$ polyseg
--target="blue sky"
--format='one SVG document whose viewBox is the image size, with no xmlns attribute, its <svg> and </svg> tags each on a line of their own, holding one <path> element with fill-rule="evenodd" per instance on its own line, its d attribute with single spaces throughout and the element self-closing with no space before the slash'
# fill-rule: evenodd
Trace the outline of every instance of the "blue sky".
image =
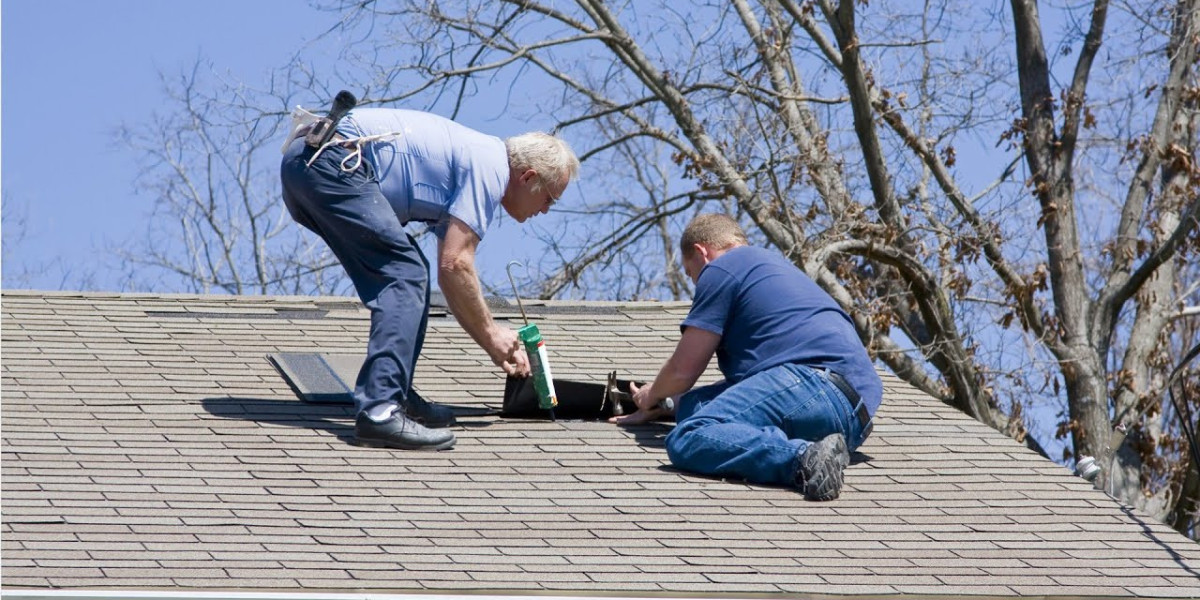
<svg viewBox="0 0 1200 600">
<path fill-rule="evenodd" d="M 94 288 L 118 291 L 120 283 L 107 249 L 144 238 L 154 198 L 134 190 L 138 156 L 114 142 L 116 130 L 123 124 L 135 125 L 166 104 L 158 74 L 176 74 L 202 56 L 236 79 L 256 83 L 327 29 L 336 15 L 319 12 L 302 0 L 3 0 L 0 4 L 0 111 L 0 183 L 5 199 L 4 288 L 71 289 L 90 274 Z M 503 267 L 509 258 L 524 258 L 534 251 L 517 241 L 531 227 L 519 228 L 508 218 L 481 245 L 481 277 L 505 285 Z M 504 118 L 504 106 L 495 105 L 460 117 L 464 123 L 501 137 L 529 129 L 547 129 L 552 123 L 520 123 Z M 574 185 L 567 191 L 567 204 L 587 191 Z M 309 58 L 318 62 L 329 57 L 309 48 Z M 19 231 L 9 225 L 24 221 Z"/>
<path fill-rule="evenodd" d="M 320 72 L 336 48 L 335 43 L 310 44 L 336 21 L 337 15 L 312 8 L 306 0 L 4 0 L 0 7 L 2 133 L 2 186 L 5 199 L 3 284 L 5 288 L 60 289 L 96 289 L 120 291 L 122 282 L 112 248 L 144 240 L 154 197 L 134 189 L 139 156 L 114 140 L 121 124 L 136 126 L 156 111 L 168 108 L 159 75 L 175 76 L 202 58 L 233 80 L 256 84 L 303 49 L 305 58 Z M 479 264 L 483 280 L 508 285 L 502 269 L 510 258 L 527 259 L 536 252 L 517 242 L 530 228 L 503 217 L 481 244 Z M 478 109 L 467 108 L 457 119 L 484 132 L 503 137 L 532 129 L 549 129 L 554 123 L 526 123 L 508 117 L 502 107 L 485 103 Z M 567 199 L 579 193 L 572 185 Z"/>
<path fill-rule="evenodd" d="M 70 280 L 94 271 L 98 288 L 114 290 L 116 285 L 99 263 L 108 247 L 144 235 L 152 198 L 134 192 L 137 156 L 114 142 L 115 130 L 123 123 L 136 125 L 164 103 L 158 73 L 174 74 L 203 55 L 217 68 L 245 81 L 257 81 L 269 70 L 286 62 L 303 44 L 319 35 L 332 19 L 301 0 L 4 0 L 0 8 L 2 135 L 2 186 L 5 197 L 5 236 L 18 237 L 14 219 L 24 219 L 23 237 L 4 260 L 6 288 L 13 277 L 24 273 L 22 288 L 57 289 L 63 285 L 63 266 L 70 271 Z"/>
</svg>

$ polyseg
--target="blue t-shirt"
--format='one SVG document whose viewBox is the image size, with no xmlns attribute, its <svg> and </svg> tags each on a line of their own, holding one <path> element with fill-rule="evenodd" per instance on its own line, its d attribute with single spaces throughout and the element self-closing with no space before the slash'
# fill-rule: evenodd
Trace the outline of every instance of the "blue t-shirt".
<svg viewBox="0 0 1200 600">
<path fill-rule="evenodd" d="M 348 138 L 397 132 L 399 135 L 363 145 L 363 157 L 373 168 L 382 192 L 403 224 L 412 221 L 432 223 L 434 232 L 439 238 L 443 236 L 451 216 L 461 220 L 481 238 L 495 217 L 510 176 L 506 146 L 500 138 L 480 133 L 444 117 L 420 111 L 380 108 L 355 108 L 340 121 L 337 131 Z"/>
<path fill-rule="evenodd" d="M 828 368 L 842 375 L 856 389 L 873 416 L 882 400 L 882 385 L 848 315 L 804 273 L 778 253 L 755 247 L 741 246 L 729 250 L 703 268 L 698 278 L 692 308 L 680 327 L 697 327 L 721 336 L 717 351 L 718 364 L 727 381 L 735 383 L 766 369 L 786 363 L 795 363 L 817 368 Z"/>
</svg>

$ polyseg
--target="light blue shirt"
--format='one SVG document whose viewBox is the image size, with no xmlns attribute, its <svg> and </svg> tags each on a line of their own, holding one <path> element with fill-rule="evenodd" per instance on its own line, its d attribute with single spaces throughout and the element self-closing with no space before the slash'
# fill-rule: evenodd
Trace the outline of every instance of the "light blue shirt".
<svg viewBox="0 0 1200 600">
<path fill-rule="evenodd" d="M 494 219 L 510 175 L 506 146 L 500 138 L 481 133 L 441 116 L 413 110 L 378 108 L 355 108 L 339 122 L 338 132 L 350 138 L 395 132 L 399 135 L 363 145 L 363 158 L 373 168 L 383 194 L 403 224 L 414 221 L 431 223 L 435 236 L 443 238 L 450 216 L 459 219 L 481 238 Z"/>
</svg>

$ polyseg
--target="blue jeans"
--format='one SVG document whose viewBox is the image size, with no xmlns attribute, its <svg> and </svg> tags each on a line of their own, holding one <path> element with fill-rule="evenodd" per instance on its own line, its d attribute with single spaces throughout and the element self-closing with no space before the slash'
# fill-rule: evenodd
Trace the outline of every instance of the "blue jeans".
<svg viewBox="0 0 1200 600">
<path fill-rule="evenodd" d="M 320 236 L 335 254 L 353 283 L 360 298 L 372 315 L 366 359 L 358 374 L 354 395 L 358 411 L 363 412 L 381 404 L 402 402 L 410 392 L 415 364 L 424 340 L 430 303 L 429 264 L 416 242 L 405 230 L 366 162 L 353 172 L 343 172 L 338 165 L 350 150 L 335 146 L 327 148 L 309 168 L 304 164 L 314 152 L 301 138 L 294 142 L 285 154 L 281 167 L 284 202 L 295 221 Z"/>
<path fill-rule="evenodd" d="M 666 438 L 666 447 L 671 462 L 680 469 L 707 475 L 740 477 L 752 483 L 794 486 L 799 457 L 814 442 L 834 433 L 842 433 L 851 452 L 863 442 L 863 428 L 843 393 L 827 379 L 824 371 L 797 364 L 783 364 L 758 373 L 734 385 L 723 382 L 694 389 L 680 397 L 676 418 L 677 425 Z"/>
</svg>

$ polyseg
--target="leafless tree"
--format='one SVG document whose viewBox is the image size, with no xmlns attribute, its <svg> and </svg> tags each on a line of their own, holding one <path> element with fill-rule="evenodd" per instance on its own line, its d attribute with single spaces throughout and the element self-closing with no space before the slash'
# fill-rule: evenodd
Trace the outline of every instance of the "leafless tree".
<svg viewBox="0 0 1200 600">
<path fill-rule="evenodd" d="M 289 124 L 283 120 L 290 97 L 274 89 L 287 87 L 284 82 L 268 81 L 266 92 L 224 80 L 203 60 L 197 60 L 190 69 L 175 77 L 162 77 L 169 111 L 155 116 L 147 123 L 123 127 L 120 139 L 144 158 L 138 182 L 141 191 L 155 200 L 146 243 L 117 250 L 127 263 L 132 287 L 200 292 L 281 294 L 344 293 L 350 288 L 339 263 L 319 240 L 294 226 L 278 197 L 278 148 Z M 294 74 L 299 65 L 280 73 Z"/>
<path fill-rule="evenodd" d="M 44 260 L 38 257 L 30 247 L 30 242 L 38 236 L 30 225 L 28 207 L 23 201 L 15 198 L 6 190 L 2 193 L 2 205 L 0 209 L 0 219 L 3 223 L 0 237 L 3 283 L 3 288 L 31 288 L 65 290 L 70 289 L 88 289 L 96 287 L 94 271 L 71 264 L 60 257 Z"/>
<path fill-rule="evenodd" d="M 195 290 L 308 292 L 336 287 L 332 260 L 288 227 L 275 191 L 277 157 L 261 150 L 279 140 L 292 89 L 326 101 L 338 87 L 349 87 L 368 104 L 430 108 L 454 118 L 468 109 L 531 123 L 550 115 L 584 160 L 583 202 L 552 212 L 540 235 L 541 277 L 525 283 L 545 298 L 686 298 L 690 289 L 678 266 L 672 239 L 696 211 L 722 210 L 742 220 L 756 244 L 778 248 L 846 308 L 872 354 L 910 384 L 1061 461 L 1093 456 L 1102 469 L 1097 485 L 1194 535 L 1200 483 L 1180 424 L 1199 413 L 1194 364 L 1175 389 L 1192 410 L 1179 412 L 1168 400 L 1167 377 L 1197 339 L 1197 256 L 1200 183 L 1197 155 L 1199 27 L 1196 0 L 1093 0 L 1088 4 L 991 3 L 869 3 L 846 0 L 541 1 L 323 0 L 342 46 L 336 72 L 318 76 L 299 59 L 257 94 L 239 86 L 200 87 L 196 70 L 169 85 L 176 112 L 127 137 L 153 158 L 142 180 L 158 196 L 162 230 L 149 247 L 130 257 L 174 273 Z"/>
<path fill-rule="evenodd" d="M 373 104 L 433 107 L 454 117 L 484 89 L 492 106 L 498 89 L 507 89 L 505 115 L 517 119 L 549 113 L 581 152 L 588 175 L 584 205 L 546 229 L 543 297 L 685 297 L 688 284 L 674 265 L 671 235 L 697 210 L 725 209 L 747 223 L 756 242 L 780 249 L 848 310 L 873 354 L 910 384 L 1041 450 L 1061 446 L 1065 462 L 1092 455 L 1104 469 L 1096 484 L 1175 523 L 1194 523 L 1195 466 L 1181 450 L 1179 420 L 1166 406 L 1165 376 L 1195 339 L 1194 322 L 1178 314 L 1194 302 L 1200 175 L 1197 165 L 1197 0 L 1138 0 L 1041 7 L 1033 0 L 987 5 L 928 0 L 923 5 L 825 0 L 744 0 L 677 3 L 523 0 L 460 2 L 357 0 L 326 3 L 341 15 L 341 34 L 361 33 L 344 57 L 362 70 L 343 74 Z M 1058 423 L 1043 423 L 1058 402 L 1063 409 Z"/>
<path fill-rule="evenodd" d="M 30 277 L 27 267 L 23 266 L 19 268 L 13 260 L 15 253 L 28 234 L 28 222 L 25 207 L 19 205 L 6 190 L 0 197 L 0 220 L 2 224 L 0 228 L 0 258 L 2 258 L 3 284 L 5 288 L 20 287 L 27 287 Z"/>
</svg>

